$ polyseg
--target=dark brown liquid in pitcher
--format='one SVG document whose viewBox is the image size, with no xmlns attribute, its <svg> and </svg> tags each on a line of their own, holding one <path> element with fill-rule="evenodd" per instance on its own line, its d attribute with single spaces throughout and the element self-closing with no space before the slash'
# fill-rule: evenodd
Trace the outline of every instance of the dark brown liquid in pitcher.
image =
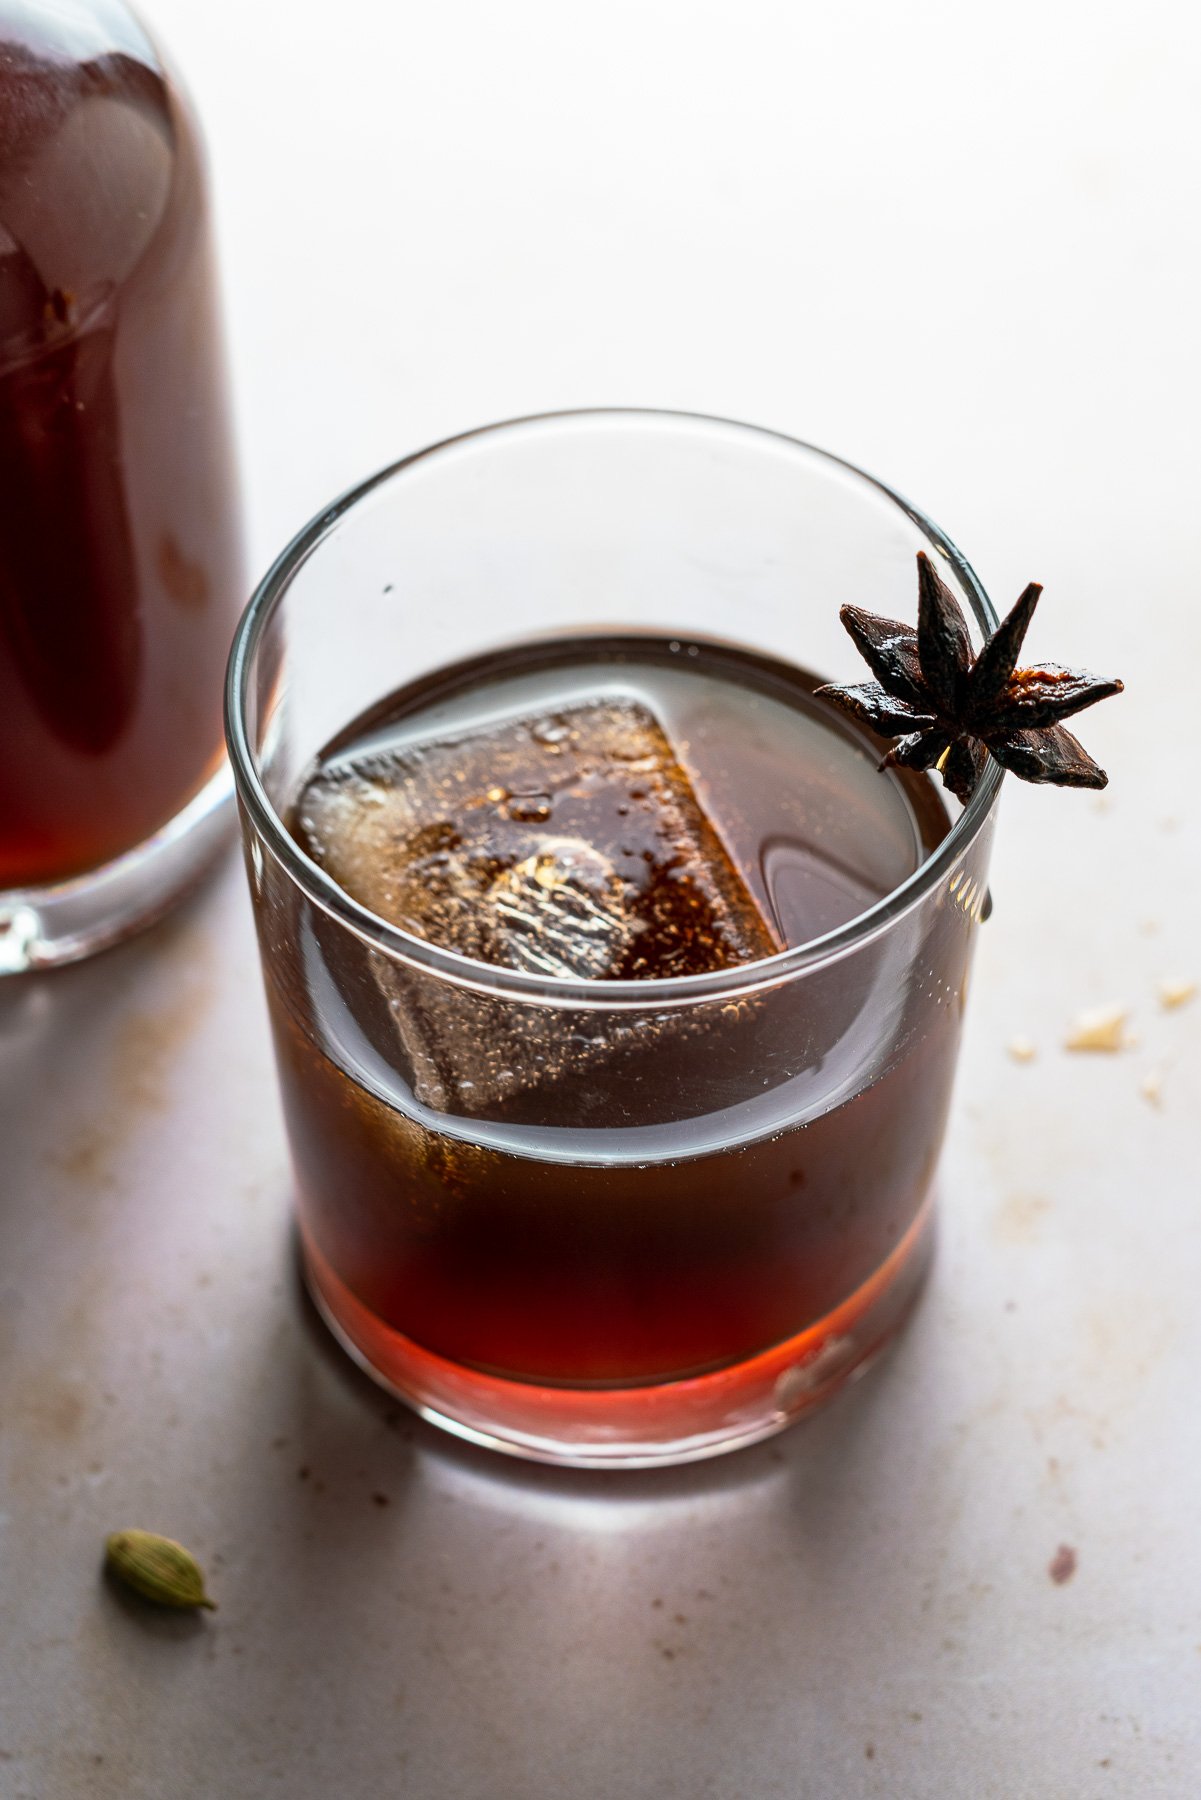
<svg viewBox="0 0 1201 1800">
<path fill-rule="evenodd" d="M 175 814 L 219 765 L 221 675 L 234 620 L 244 596 L 200 153 L 193 123 L 140 26 L 117 4 L 96 12 L 0 3 L 0 890 L 53 881 L 93 868 L 141 842 Z"/>
<path fill-rule="evenodd" d="M 688 1009 L 617 1013 L 487 997 L 374 958 L 315 910 L 297 923 L 296 961 L 265 959 L 303 1226 L 320 1283 L 426 1351 L 496 1376 L 547 1384 L 648 1384 L 717 1370 L 792 1338 L 863 1290 L 917 1227 L 940 1145 L 958 1039 L 967 928 L 952 906 L 930 928 L 917 975 L 887 942 L 778 988 Z M 877 773 L 878 748 L 817 699 L 801 671 L 719 645 L 599 637 L 538 645 L 448 671 L 396 695 L 347 728 L 321 755 L 296 798 L 290 826 L 299 844 L 344 890 L 382 918 L 465 956 L 543 978 L 637 981 L 738 968 L 825 934 L 861 914 L 906 880 L 949 829 L 946 811 L 926 778 Z"/>
</svg>

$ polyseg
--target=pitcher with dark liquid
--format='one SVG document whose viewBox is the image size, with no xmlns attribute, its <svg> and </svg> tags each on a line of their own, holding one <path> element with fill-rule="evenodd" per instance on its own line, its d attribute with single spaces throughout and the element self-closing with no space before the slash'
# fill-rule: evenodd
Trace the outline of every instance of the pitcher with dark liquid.
<svg viewBox="0 0 1201 1800">
<path fill-rule="evenodd" d="M 220 675 L 242 593 L 241 551 L 201 147 L 187 104 L 143 26 L 115 0 L 0 0 L 0 971 L 20 971 L 82 956 L 145 923 L 196 879 L 224 838 L 229 787 L 221 746 Z"/>
</svg>

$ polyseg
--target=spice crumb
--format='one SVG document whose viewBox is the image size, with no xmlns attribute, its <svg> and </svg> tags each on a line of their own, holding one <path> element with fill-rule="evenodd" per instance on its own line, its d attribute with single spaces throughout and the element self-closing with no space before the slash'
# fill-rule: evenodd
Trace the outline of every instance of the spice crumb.
<svg viewBox="0 0 1201 1800">
<path fill-rule="evenodd" d="M 865 1746 L 865 1757 L 870 1760 L 875 1758 L 875 1745 L 868 1742 Z"/>
<path fill-rule="evenodd" d="M 1078 1556 L 1075 1548 L 1061 1543 L 1048 1567 L 1048 1573 L 1052 1581 L 1058 1585 L 1063 1585 L 1074 1576 L 1078 1565 Z"/>
<path fill-rule="evenodd" d="M 1146 936 L 1154 936 L 1160 931 L 1160 924 L 1158 920 L 1154 918 L 1146 918 L 1140 921 L 1139 928 L 1140 932 Z"/>
<path fill-rule="evenodd" d="M 373 1492 L 371 1496 L 372 1503 L 376 1506 L 382 1508 L 387 1507 L 390 1503 L 389 1496 L 382 1492 Z"/>
<path fill-rule="evenodd" d="M 1065 1041 L 1065 1048 L 1071 1051 L 1116 1053 L 1127 1047 L 1131 1041 L 1125 1031 L 1127 1009 L 1115 1005 L 1086 1010 L 1078 1015 Z"/>
<path fill-rule="evenodd" d="M 1143 1076 L 1139 1086 L 1140 1095 L 1151 1105 L 1158 1108 L 1162 1105 L 1162 1078 L 1160 1072 L 1155 1069 L 1150 1069 Z"/>
<path fill-rule="evenodd" d="M 1033 1041 L 1027 1037 L 1019 1035 L 1010 1039 L 1006 1047 L 1009 1055 L 1016 1063 L 1028 1063 L 1036 1058 L 1037 1048 Z"/>
<path fill-rule="evenodd" d="M 1197 982 L 1189 980 L 1166 979 L 1159 982 L 1158 991 L 1161 1006 L 1166 1010 L 1174 1010 L 1186 1004 L 1197 995 Z"/>
</svg>

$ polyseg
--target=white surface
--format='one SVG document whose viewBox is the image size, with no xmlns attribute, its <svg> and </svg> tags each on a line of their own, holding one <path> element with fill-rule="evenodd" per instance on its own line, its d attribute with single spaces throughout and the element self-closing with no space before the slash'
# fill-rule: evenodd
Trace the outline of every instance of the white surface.
<svg viewBox="0 0 1201 1800">
<path fill-rule="evenodd" d="M 557 405 L 624 400 L 726 411 L 811 437 L 890 477 L 952 531 L 1002 605 L 1032 576 L 1048 584 L 1031 649 L 1125 675 L 1131 691 L 1081 722 L 1081 736 L 1115 776 L 1107 801 L 1008 786 L 944 1183 L 944 1247 L 931 1295 L 893 1359 L 816 1421 L 741 1457 L 667 1476 L 563 1477 L 470 1454 L 412 1423 L 357 1377 L 316 1329 L 295 1287 L 287 1180 L 246 898 L 236 864 L 183 917 L 85 969 L 0 990 L 0 1416 L 3 1420 L 1 1795 L 4 1800 L 206 1800 L 212 1796 L 526 1800 L 1194 1796 L 1201 1739 L 1201 1538 L 1198 1534 L 1201 1004 L 1162 1013 L 1155 979 L 1200 973 L 1195 729 L 1168 716 L 1152 682 L 1198 668 L 1198 19 L 1179 6 L 787 4 L 414 4 L 159 0 L 151 9 L 196 92 L 213 150 L 256 564 L 332 493 L 407 447 L 494 416 Z M 205 1559 L 221 1611 L 197 1623 L 124 1607 L 97 1579 L 103 1534 L 130 1522 L 177 1534 Z M 1140 1045 L 1116 1057 L 1070 1057 L 1057 1046 L 1079 1007 L 1127 1002 Z M 1061 1587 L 1047 1573 L 1059 1543 L 1078 1549 L 1078 1573 Z M 1163 1070 L 1162 1108 L 1137 1091 L 1149 1068 Z M 1040 1046 L 1028 1067 L 1004 1052 L 1017 1033 Z"/>
</svg>

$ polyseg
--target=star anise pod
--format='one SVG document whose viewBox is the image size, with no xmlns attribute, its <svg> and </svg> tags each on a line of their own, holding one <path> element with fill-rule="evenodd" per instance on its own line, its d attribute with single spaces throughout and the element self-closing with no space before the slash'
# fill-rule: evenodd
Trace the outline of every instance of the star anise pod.
<svg viewBox="0 0 1201 1800">
<path fill-rule="evenodd" d="M 961 607 L 924 552 L 918 552 L 919 607 L 917 629 L 846 604 L 839 616 L 877 680 L 854 685 L 827 684 L 816 691 L 880 735 L 898 738 L 881 763 L 919 770 L 938 769 L 945 785 L 966 805 L 991 754 L 1003 768 L 1027 781 L 1103 789 L 1109 778 L 1059 721 L 1123 689 L 1123 683 L 1048 663 L 1018 669 L 1017 659 L 1042 589 L 1031 583 L 975 658 Z"/>
</svg>

